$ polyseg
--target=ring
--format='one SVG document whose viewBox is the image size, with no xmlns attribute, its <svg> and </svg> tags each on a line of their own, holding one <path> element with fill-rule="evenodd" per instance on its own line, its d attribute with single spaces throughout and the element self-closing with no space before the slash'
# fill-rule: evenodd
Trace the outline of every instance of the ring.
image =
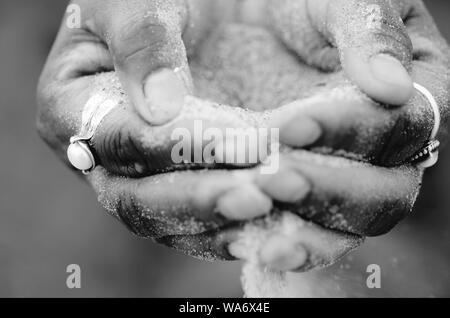
<svg viewBox="0 0 450 318">
<path fill-rule="evenodd" d="M 82 126 L 79 134 L 70 138 L 70 144 L 67 150 L 67 156 L 69 161 L 75 169 L 82 171 L 84 174 L 88 174 L 95 169 L 96 165 L 95 157 L 91 148 L 90 142 L 94 136 L 96 130 L 103 120 L 114 108 L 120 104 L 119 101 L 111 99 L 106 94 L 100 93 L 102 94 L 97 94 L 91 97 L 86 104 L 83 110 L 82 119 Z"/>
<path fill-rule="evenodd" d="M 96 166 L 96 162 L 93 153 L 90 148 L 89 140 L 80 139 L 76 137 L 72 137 L 71 142 L 68 148 L 67 152 L 67 156 L 72 166 L 78 170 L 82 171 L 85 175 L 89 174 L 93 170 L 94 170 Z"/>
<path fill-rule="evenodd" d="M 436 138 L 440 128 L 441 118 L 439 108 L 437 103 L 435 99 L 429 90 L 417 83 L 414 83 L 414 88 L 420 92 L 429 102 L 432 108 L 434 116 L 434 125 L 430 135 L 429 140 L 421 150 L 411 157 L 409 161 L 410 163 L 418 165 L 424 168 L 428 168 L 434 166 L 438 161 L 440 142 Z"/>
</svg>

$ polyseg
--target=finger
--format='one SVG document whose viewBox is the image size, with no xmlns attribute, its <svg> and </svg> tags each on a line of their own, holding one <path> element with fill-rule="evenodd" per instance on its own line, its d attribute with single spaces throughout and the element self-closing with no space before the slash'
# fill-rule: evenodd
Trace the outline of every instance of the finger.
<svg viewBox="0 0 450 318">
<path fill-rule="evenodd" d="M 310 270 L 317 267 L 329 266 L 336 262 L 349 252 L 357 247 L 362 243 L 363 239 L 352 235 L 326 230 L 312 223 L 305 222 L 298 217 L 290 214 L 284 214 L 278 225 L 272 232 L 258 251 L 259 262 L 273 270 L 285 272 L 290 271 L 302 272 Z M 233 244 L 229 250 L 239 253 L 239 245 Z"/>
<path fill-rule="evenodd" d="M 450 75 L 450 47 L 439 31 L 433 19 L 422 1 L 414 1 L 415 4 L 407 15 L 406 26 L 412 41 L 414 49 L 413 53 L 414 57 L 414 62 L 413 75 L 414 81 L 427 88 L 436 100 L 439 107 L 443 123 L 447 122 L 449 114 L 449 108 L 450 102 L 448 93 L 450 86 L 450 82 L 448 79 Z M 442 124 L 440 131 L 440 139 L 445 131 L 445 124 Z M 422 102 L 428 106 L 429 102 L 422 97 Z M 418 98 L 416 103 L 421 102 Z"/>
<path fill-rule="evenodd" d="M 380 168 L 340 158 L 317 155 L 301 151 L 282 156 L 280 165 L 286 169 L 293 169 L 309 181 L 311 191 L 300 203 L 295 201 L 291 204 L 276 203 L 276 210 L 295 212 L 304 218 L 329 229 L 333 229 L 338 232 L 328 232 L 307 228 L 300 231 L 295 227 L 288 234 L 283 248 L 274 248 L 278 244 L 263 241 L 262 246 L 268 246 L 268 251 L 263 252 L 262 260 L 274 267 L 306 270 L 312 267 L 329 264 L 360 244 L 361 240 L 354 236 L 374 236 L 386 233 L 410 213 L 419 190 L 422 173 L 413 167 L 402 167 L 391 169 Z M 216 231 L 188 237 L 180 236 L 168 237 L 161 239 L 163 243 L 183 250 L 189 246 L 197 246 L 201 242 L 208 251 L 218 250 L 220 258 L 231 259 L 225 247 L 231 243 L 238 241 L 240 228 L 228 227 L 222 231 Z M 278 188 L 267 186 L 272 182 L 262 179 L 259 185 L 267 195 L 277 194 Z M 308 261 L 298 268 L 294 266 L 302 262 L 300 244 L 308 253 Z M 234 251 L 232 256 L 246 259 L 245 255 Z M 300 253 L 293 258 L 285 257 L 292 252 Z M 271 237 L 266 232 L 264 238 Z M 281 241 L 275 237 L 276 242 Z"/>
<path fill-rule="evenodd" d="M 441 34 L 433 18 L 422 1 L 420 0 L 414 0 L 412 5 L 407 13 L 404 14 L 405 18 L 405 24 L 413 45 L 413 57 L 415 62 L 427 62 L 430 66 L 439 67 L 448 67 L 449 59 L 448 53 L 450 49 L 446 41 Z"/>
<path fill-rule="evenodd" d="M 433 112 L 428 102 L 417 91 L 413 98 L 406 106 L 396 109 L 387 109 L 376 104 L 359 93 L 354 87 L 342 85 L 340 87 L 318 94 L 314 97 L 304 100 L 300 100 L 284 106 L 274 112 L 269 125 L 280 128 L 280 142 L 296 148 L 295 138 L 299 133 L 299 123 L 306 121 L 308 118 L 319 126 L 321 134 L 317 141 L 312 144 L 312 148 L 320 152 L 330 153 L 372 163 L 379 166 L 394 166 L 403 164 L 423 147 L 428 140 L 433 126 Z M 277 111 L 283 112 L 279 117 Z"/>
<path fill-rule="evenodd" d="M 230 225 L 220 229 L 194 235 L 176 235 L 160 238 L 158 242 L 188 254 L 192 256 L 210 260 L 230 260 L 239 259 L 257 263 L 278 271 L 306 271 L 316 267 L 327 266 L 333 264 L 349 252 L 357 247 L 363 242 L 362 238 L 356 236 L 323 229 L 316 225 L 304 221 L 297 216 L 285 212 L 259 220 L 254 223 Z"/>
<path fill-rule="evenodd" d="M 39 132 L 52 147 L 58 149 L 60 156 L 64 151 L 70 138 L 79 132 L 81 118 L 84 106 L 89 97 L 96 93 L 91 87 L 96 74 L 115 70 L 115 66 L 107 45 L 107 39 L 112 33 L 100 32 L 106 28 L 107 15 L 118 10 L 115 6 L 119 2 L 75 0 L 71 3 L 80 7 L 81 26 L 72 28 L 68 22 L 71 13 L 67 12 L 39 82 L 38 93 L 38 108 L 37 123 Z M 179 94 L 174 94 L 174 100 L 178 100 Z M 132 10 L 121 10 L 125 12 L 132 12 Z M 136 1 L 133 6 L 140 6 Z M 172 87 L 177 85 L 172 83 Z"/>
<path fill-rule="evenodd" d="M 185 97 L 179 115 L 168 124 L 156 126 L 150 126 L 133 112 L 133 107 L 126 98 L 114 73 L 97 75 L 91 82 L 90 89 L 98 94 L 107 94 L 108 98 L 120 105 L 104 119 L 96 131 L 92 143 L 99 163 L 110 172 L 129 177 L 141 177 L 174 170 L 198 168 L 245 167 L 253 166 L 265 160 L 271 153 L 277 151 L 276 147 L 278 140 L 278 127 L 273 128 L 266 123 L 272 118 L 272 113 L 259 113 L 218 104 L 189 96 Z M 300 147 L 312 144 L 320 137 L 320 127 L 312 120 L 306 117 L 304 121 L 300 119 L 296 137 L 296 145 Z M 161 83 L 160 95 L 171 95 L 170 81 Z M 288 108 L 285 116 L 283 110 L 276 112 L 277 118 L 281 117 L 292 116 L 292 110 Z"/>
<path fill-rule="evenodd" d="M 270 213 L 272 209 L 272 199 L 266 195 L 257 187 L 253 184 L 247 184 L 249 185 L 244 185 L 232 190 L 227 193 L 217 201 L 217 210 L 223 215 L 234 220 L 246 220 L 256 218 Z"/>
<path fill-rule="evenodd" d="M 149 126 L 134 113 L 128 103 L 124 103 L 105 118 L 97 130 L 92 141 L 92 145 L 98 158 L 98 163 L 109 171 L 123 176 L 136 177 L 142 177 L 175 170 L 183 170 L 197 168 L 225 167 L 230 164 L 241 166 L 256 165 L 267 152 L 262 152 L 255 148 L 256 157 L 245 156 L 241 159 L 235 151 L 229 161 L 220 161 L 216 160 L 219 154 L 215 149 L 222 148 L 230 148 L 225 145 L 230 145 L 236 148 L 236 144 L 234 139 L 227 138 L 228 132 L 234 130 L 241 132 L 248 130 L 255 131 L 255 124 L 235 108 L 219 108 L 216 104 L 189 97 L 186 101 L 178 117 L 166 125 L 156 126 Z M 252 145 L 248 142 L 244 144 L 246 154 Z M 102 83 L 108 83 L 109 79 L 104 77 Z M 264 143 L 261 147 L 267 147 Z M 118 97 L 121 100 L 120 93 Z"/>
<path fill-rule="evenodd" d="M 295 197 L 280 197 L 276 192 L 272 193 L 267 185 L 276 180 L 280 181 L 286 174 L 277 173 L 258 181 L 260 177 L 260 169 L 253 169 L 230 171 L 215 170 L 173 172 L 139 179 L 127 179 L 111 175 L 102 168 L 97 168 L 89 177 L 93 187 L 97 190 L 100 202 L 110 211 L 118 217 L 138 235 L 146 237 L 157 237 L 169 235 L 196 234 L 215 229 L 228 224 L 232 221 L 242 221 L 255 219 L 269 214 L 272 210 L 272 199 L 288 203 L 298 203 L 308 195 L 309 187 L 305 182 L 298 184 L 288 184 L 290 192 L 297 192 Z M 156 234 L 157 229 L 163 232 Z M 290 172 L 295 175 L 295 171 Z"/>
<path fill-rule="evenodd" d="M 295 151 L 287 157 L 283 157 L 281 164 L 285 166 L 289 166 L 303 175 L 311 184 L 311 192 L 300 205 L 292 204 L 277 204 L 278 208 L 296 212 L 302 217 L 328 228 L 363 236 L 376 236 L 386 233 L 410 213 L 420 188 L 422 173 L 419 169 L 407 166 L 390 169 L 382 168 L 335 157 L 325 157 L 301 151 Z"/>
<path fill-rule="evenodd" d="M 186 97 L 180 115 L 168 124 L 159 126 L 150 126 L 133 111 L 133 107 L 127 100 L 116 76 L 112 72 L 77 79 L 69 83 L 63 82 L 54 84 L 51 82 L 41 89 L 41 102 L 45 109 L 39 116 L 40 127 L 49 139 L 59 136 L 58 146 L 64 154 L 71 137 L 79 134 L 85 105 L 94 96 L 101 93 L 118 106 L 102 119 L 95 130 L 91 145 L 97 164 L 102 166 L 112 173 L 129 177 L 142 177 L 170 171 L 199 168 L 246 167 L 254 165 L 264 160 L 270 153 L 272 147 L 271 132 L 265 125 L 267 114 L 250 112 L 235 108 L 223 106 L 191 97 Z M 297 137 L 297 145 L 312 143 L 320 135 L 316 132 L 311 133 L 317 126 L 304 124 L 302 133 Z M 161 85 L 162 92 L 169 85 Z M 54 124 L 56 129 L 47 129 Z"/>
<path fill-rule="evenodd" d="M 392 105 L 403 105 L 409 100 L 413 92 L 412 81 L 407 71 L 411 67 L 412 51 L 412 45 L 401 18 L 398 6 L 389 1 L 381 0 L 371 0 L 363 1 L 344 0 L 340 1 L 330 1 L 327 13 L 319 11 L 317 18 L 326 17 L 328 26 L 326 30 L 340 52 L 343 68 L 348 77 L 364 92 L 379 102 Z M 313 16 L 318 13 L 312 13 Z"/>
<path fill-rule="evenodd" d="M 266 242 L 266 244 L 259 253 L 260 262 L 272 270 L 283 272 L 291 271 L 302 268 L 308 260 L 308 253 L 305 247 L 299 242 L 284 234 L 273 234 Z"/>
<path fill-rule="evenodd" d="M 238 258 L 229 252 L 229 245 L 237 240 L 239 235 L 243 229 L 243 225 L 235 224 L 202 233 L 193 235 L 170 235 L 159 238 L 157 242 L 164 245 L 179 251 L 190 256 L 204 260 L 214 261 L 219 260 L 235 260 Z"/>
<path fill-rule="evenodd" d="M 302 200 L 308 196 L 311 186 L 293 169 L 282 169 L 270 175 L 261 175 L 262 168 L 231 171 L 225 170 L 183 171 L 163 174 L 139 179 L 126 179 L 112 175 L 102 168 L 97 168 L 88 178 L 98 193 L 99 200 L 105 208 L 119 218 L 136 234 L 146 237 L 160 237 L 170 235 L 189 235 L 212 231 L 223 226 L 228 226 L 233 222 L 247 221 L 265 216 L 272 212 L 272 200 L 279 202 L 300 204 Z M 274 184 L 280 184 L 286 191 L 273 188 Z M 282 180 L 286 181 L 283 185 Z"/>
<path fill-rule="evenodd" d="M 170 1 L 130 1 L 126 2 L 99 0 L 94 1 L 74 0 L 70 3 L 80 7 L 81 24 L 75 28 L 68 22 L 72 20 L 71 11 L 67 12 L 44 71 L 45 75 L 50 75 L 52 79 L 65 80 L 94 75 L 102 72 L 115 70 L 119 73 L 122 83 L 141 117 L 151 123 L 158 124 L 166 122 L 177 115 L 183 96 L 192 90 L 190 74 L 187 64 L 186 50 L 181 39 L 184 35 L 192 55 L 200 40 L 204 37 L 213 21 L 213 15 L 203 14 L 205 12 L 212 11 L 213 3 L 202 0 Z M 162 95 L 159 89 L 162 82 L 170 82 L 170 90 L 166 89 Z M 185 19 L 189 15 L 189 22 Z"/>
<path fill-rule="evenodd" d="M 300 151 L 290 154 L 291 158 L 281 161 L 283 167 L 290 167 L 303 175 L 310 182 L 312 190 L 301 203 L 286 204 L 276 203 L 276 210 L 293 211 L 303 218 L 338 232 L 323 232 L 313 228 L 300 231 L 295 227 L 290 233 L 296 233 L 286 239 L 283 253 L 276 253 L 280 249 L 273 248 L 273 243 L 265 244 L 270 234 L 263 231 L 262 247 L 267 245 L 269 250 L 263 252 L 263 260 L 270 264 L 294 268 L 294 263 L 302 263 L 301 250 L 297 249 L 299 243 L 308 253 L 308 261 L 296 270 L 304 270 L 319 265 L 329 264 L 360 244 L 361 240 L 358 236 L 374 236 L 384 234 L 391 229 L 411 211 L 420 186 L 421 172 L 413 168 L 404 167 L 392 169 L 380 168 L 339 158 L 327 157 Z M 238 244 L 238 252 L 232 247 L 233 252 L 229 254 L 227 246 L 238 241 L 243 229 L 239 225 L 191 236 L 173 236 L 161 238 L 160 242 L 184 251 L 188 250 L 195 256 L 202 257 L 206 255 L 191 247 L 202 246 L 202 250 L 207 251 L 206 256 L 213 257 L 209 252 L 217 251 L 217 257 L 224 259 L 242 258 L 247 260 L 248 249 Z M 286 255 L 298 251 L 297 260 L 290 263 Z M 265 192 L 270 195 L 270 188 L 266 188 Z M 317 257 L 312 257 L 314 251 Z"/>
<path fill-rule="evenodd" d="M 273 199 L 279 202 L 292 203 L 300 204 L 304 198 L 306 198 L 311 190 L 311 186 L 310 182 L 294 169 L 287 167 L 280 166 L 275 174 L 262 173 L 264 169 L 259 169 L 260 173 L 256 177 L 255 181 L 259 188 Z"/>
<path fill-rule="evenodd" d="M 253 165 L 263 160 L 268 153 L 269 141 L 258 143 L 255 149 L 247 140 L 244 145 L 245 151 L 238 151 L 231 158 L 240 157 L 244 153 L 244 159 L 228 160 L 229 140 L 226 136 L 225 129 L 235 129 L 235 137 L 243 135 L 257 126 L 254 119 L 263 118 L 262 114 L 253 114 L 234 108 L 218 107 L 214 104 L 201 101 L 191 103 L 183 108 L 186 114 L 179 114 L 177 120 L 160 128 L 148 126 L 146 121 L 136 116 L 121 84 L 112 74 L 105 74 L 105 71 L 114 69 L 113 62 L 105 44 L 100 41 L 102 34 L 97 34 L 101 28 L 97 25 L 87 22 L 102 21 L 95 14 L 98 10 L 98 2 L 76 1 L 83 9 L 83 24 L 81 29 L 71 29 L 64 24 L 52 51 L 40 82 L 39 93 L 38 129 L 46 140 L 63 155 L 71 137 L 79 133 L 84 106 L 91 97 L 98 93 L 105 93 L 122 105 L 108 116 L 98 128 L 95 137 L 92 141 L 97 163 L 103 165 L 111 172 L 126 176 L 137 177 L 177 169 L 200 168 L 210 167 L 211 155 L 199 163 L 189 156 L 178 156 L 174 161 L 172 154 L 179 141 L 171 138 L 174 132 L 183 128 L 191 137 L 184 141 L 192 147 L 182 147 L 193 156 L 197 153 L 203 154 L 207 147 L 210 152 L 223 149 L 225 160 L 220 157 L 221 151 L 216 151 L 214 160 L 223 165 L 244 166 Z M 154 87 L 158 88 L 154 97 L 157 102 L 167 99 L 178 101 L 182 99 L 179 89 L 173 89 L 180 84 L 176 76 L 170 71 L 157 72 L 150 76 Z M 197 119 L 204 124 L 204 130 L 212 128 L 222 134 L 224 140 L 209 140 L 215 136 L 210 136 L 205 139 L 195 137 L 194 128 Z M 304 133 L 299 135 L 296 143 L 311 143 L 318 133 L 308 133 L 308 125 L 303 125 L 305 129 Z M 235 143 L 233 149 L 241 145 Z M 116 8 L 108 6 L 110 11 Z"/>
<path fill-rule="evenodd" d="M 278 1 L 273 1 L 272 11 L 278 12 L 273 19 L 276 30 L 288 45 L 293 46 L 297 53 L 309 63 L 323 68 L 328 64 L 329 68 L 336 68 L 340 61 L 347 76 L 364 92 L 372 98 L 382 103 L 393 105 L 404 105 L 412 95 L 413 89 L 412 81 L 407 71 L 410 69 L 412 56 L 412 45 L 402 21 L 400 14 L 404 2 L 393 2 L 385 0 L 366 0 L 362 1 L 350 0 L 332 1 L 328 0 L 299 2 L 286 0 L 280 5 Z M 306 27 L 311 32 L 303 32 Z M 311 22 L 301 22 L 300 19 Z"/>
<path fill-rule="evenodd" d="M 60 154 L 65 154 L 70 138 L 80 133 L 85 106 L 92 97 L 101 94 L 117 105 L 94 129 L 95 133 L 91 143 L 97 164 L 105 167 L 110 172 L 129 177 L 140 177 L 173 170 L 195 168 L 207 168 L 218 162 L 225 166 L 232 164 L 239 166 L 255 165 L 267 156 L 269 144 L 268 135 L 265 142 L 252 144 L 250 139 L 244 141 L 244 158 L 235 152 L 230 161 L 225 160 L 219 161 L 218 154 L 214 152 L 215 148 L 229 149 L 228 142 L 235 142 L 231 145 L 238 149 L 239 143 L 233 141 L 242 134 L 255 133 L 253 137 L 258 141 L 257 121 L 262 114 L 257 115 L 235 108 L 222 106 L 191 97 L 184 99 L 181 113 L 169 124 L 158 126 L 149 126 L 147 122 L 137 115 L 121 87 L 119 80 L 113 72 L 68 79 L 67 74 L 79 72 L 77 69 L 67 70 L 64 66 L 65 61 L 70 65 L 84 53 L 88 53 L 89 48 L 80 47 L 69 54 L 55 57 L 47 68 L 40 82 L 38 101 L 40 105 L 38 115 L 38 128 L 42 135 L 53 147 L 57 147 Z M 171 94 L 171 81 L 161 81 L 159 93 L 163 97 Z M 55 73 L 62 77 L 56 81 L 51 75 Z M 93 52 L 97 52 L 97 47 L 92 47 Z M 80 69 L 87 65 L 79 64 Z M 229 134 L 233 139 L 227 138 Z"/>
<path fill-rule="evenodd" d="M 38 105 L 36 118 L 38 131 L 43 139 L 66 161 L 65 154 L 70 137 L 76 135 L 79 129 L 84 105 L 92 93 L 92 81 L 95 74 L 114 70 L 113 62 L 106 46 L 98 36 L 88 30 L 84 24 L 81 28 L 71 27 L 67 22 L 71 14 L 67 12 L 39 80 L 37 92 L 37 101 Z M 84 8 L 85 2 L 72 2 L 83 7 L 81 16 L 86 20 L 90 20 L 95 11 Z"/>
<path fill-rule="evenodd" d="M 249 213 L 242 208 L 248 207 L 250 201 L 261 209 L 253 208 L 251 214 L 247 214 L 248 218 L 259 217 L 269 212 L 266 207 L 267 197 L 261 193 L 251 196 L 259 190 L 252 188 L 252 181 L 245 172 L 209 171 L 190 171 L 176 172 L 139 179 L 125 179 L 108 174 L 104 169 L 96 169 L 88 178 L 98 193 L 100 203 L 109 211 L 123 222 L 138 236 L 156 238 L 168 235 L 187 234 L 195 234 L 215 229 L 231 222 L 236 215 L 238 220 L 244 217 L 237 212 Z M 224 197 L 231 201 L 230 193 L 239 189 L 244 192 L 251 188 L 249 199 L 239 196 L 231 209 L 229 204 L 227 210 L 221 210 L 218 204 Z"/>
<path fill-rule="evenodd" d="M 150 124 L 158 125 L 166 123 L 177 116 L 182 106 L 184 96 L 193 89 L 187 59 L 186 49 L 182 37 L 182 33 L 187 21 L 188 12 L 182 1 L 161 1 L 147 0 L 145 1 L 116 1 L 108 4 L 109 10 L 98 10 L 96 20 L 96 28 L 101 36 L 106 42 L 113 58 L 115 69 L 125 90 L 139 113 Z M 171 94 L 162 95 L 159 89 L 161 81 L 172 81 Z"/>
</svg>

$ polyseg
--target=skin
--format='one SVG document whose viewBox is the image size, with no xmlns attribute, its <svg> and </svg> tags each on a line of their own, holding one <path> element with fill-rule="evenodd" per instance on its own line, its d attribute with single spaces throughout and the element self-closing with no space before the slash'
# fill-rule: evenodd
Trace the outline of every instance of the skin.
<svg viewBox="0 0 450 318">
<path fill-rule="evenodd" d="M 258 166 L 236 171 L 213 170 L 221 166 L 208 166 L 208 171 L 184 171 L 169 162 L 171 145 L 157 147 L 141 142 L 148 132 L 168 136 L 177 127 L 191 128 L 195 118 L 184 115 L 184 97 L 194 93 L 187 56 L 194 56 L 201 41 L 210 31 L 217 18 L 214 14 L 205 14 L 218 8 L 217 2 L 199 1 L 176 1 L 136 0 L 130 1 L 73 1 L 82 8 L 82 29 L 70 29 L 63 23 L 39 83 L 37 124 L 40 134 L 65 161 L 65 153 L 70 137 L 78 133 L 83 105 L 97 89 L 95 78 L 96 73 L 114 70 L 130 102 L 108 116 L 99 128 L 92 143 L 101 164 L 88 178 L 104 206 L 139 236 L 155 238 L 162 243 L 196 256 L 230 259 L 229 244 L 235 241 L 242 227 L 241 221 L 265 215 L 271 210 L 271 199 L 285 204 L 293 211 L 315 209 L 319 211 L 311 219 L 327 228 L 326 203 L 336 203 L 349 214 L 363 211 L 367 217 L 353 227 L 336 229 L 359 235 L 355 236 L 319 228 L 320 234 L 344 240 L 359 240 L 360 236 L 382 234 L 410 212 L 421 182 L 422 172 L 419 168 L 399 166 L 427 140 L 432 124 L 432 118 L 425 100 L 416 94 L 412 99 L 412 80 L 430 89 L 440 104 L 443 118 L 448 114 L 448 48 L 422 3 L 418 1 L 398 1 L 393 8 L 385 1 L 299 1 L 301 10 L 292 10 L 294 1 L 267 2 L 257 8 L 249 4 L 243 7 L 241 19 L 266 26 L 310 65 L 328 71 L 342 66 L 344 74 L 368 96 L 386 106 L 382 107 L 366 97 L 359 97 L 352 101 L 336 99 L 306 108 L 303 100 L 291 103 L 269 114 L 267 125 L 281 129 L 281 142 L 293 150 L 281 156 L 281 170 L 276 174 L 262 179 Z M 385 144 L 388 151 L 361 153 L 369 164 L 346 161 L 345 168 L 335 168 L 333 156 L 322 156 L 320 161 L 311 161 L 308 154 L 297 149 L 314 145 L 346 150 L 358 153 L 367 135 L 368 117 L 371 131 L 376 131 L 377 144 Z M 270 253 L 262 253 L 269 266 L 286 270 L 310 268 L 297 237 L 287 238 L 290 248 L 277 257 Z M 362 23 L 355 34 L 341 27 L 360 17 L 359 11 L 372 4 L 378 5 L 384 22 L 377 28 L 365 29 Z M 222 110 L 231 116 L 244 116 L 245 125 L 255 125 L 250 112 L 242 113 L 231 107 Z M 209 126 L 223 129 L 236 124 L 210 119 Z M 279 260 L 299 252 L 299 264 L 286 264 Z M 297 23 L 284 23 L 306 15 L 310 17 L 300 31 Z M 289 184 L 285 191 L 292 191 L 292 197 L 272 186 L 276 182 Z M 328 264 L 343 255 L 328 253 L 321 264 Z M 202 226 L 182 227 L 191 217 Z M 318 45 L 312 47 L 303 45 L 310 39 L 302 35 L 312 36 Z M 161 93 L 165 87 L 180 87 L 180 91 Z M 290 125 L 293 118 L 309 123 L 304 125 Z M 294 14 L 293 19 L 281 19 L 285 11 Z M 349 140 L 348 135 L 364 137 L 358 142 Z M 393 116 L 394 125 L 386 125 L 386 118 Z M 256 209 L 249 209 L 255 199 L 259 202 Z M 367 191 L 377 192 L 377 196 L 367 197 Z M 204 108 L 214 108 L 210 102 L 204 102 Z M 286 183 L 286 175 L 295 175 L 291 181 Z M 332 117 L 329 109 L 337 103 L 343 107 L 333 107 Z M 174 69 L 180 70 L 174 74 L 164 71 Z M 217 206 L 226 207 L 216 214 Z M 399 18 L 406 20 L 406 26 L 399 22 Z M 375 180 L 369 186 L 364 180 Z M 358 12 L 355 17 L 345 12 Z M 386 54 L 397 59 L 385 58 Z"/>
</svg>

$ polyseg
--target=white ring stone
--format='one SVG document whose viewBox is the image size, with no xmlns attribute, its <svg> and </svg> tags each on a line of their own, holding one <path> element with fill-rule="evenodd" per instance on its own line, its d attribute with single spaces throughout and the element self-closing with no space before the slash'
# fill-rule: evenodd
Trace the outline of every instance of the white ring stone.
<svg viewBox="0 0 450 318">
<path fill-rule="evenodd" d="M 92 154 L 87 147 L 79 142 L 76 142 L 69 145 L 67 152 L 67 156 L 71 164 L 77 169 L 81 171 L 89 171 L 94 167 L 95 163 Z"/>
<path fill-rule="evenodd" d="M 87 142 L 92 139 L 98 126 L 99 126 L 105 117 L 115 108 L 121 103 L 117 100 L 108 98 L 107 94 L 101 93 L 92 96 L 85 105 L 82 116 L 82 126 L 80 132 L 77 136 L 73 136 L 70 141 L 71 142 L 67 150 L 67 156 L 72 166 L 86 174 L 87 174 L 96 167 L 95 159 Z"/>
</svg>

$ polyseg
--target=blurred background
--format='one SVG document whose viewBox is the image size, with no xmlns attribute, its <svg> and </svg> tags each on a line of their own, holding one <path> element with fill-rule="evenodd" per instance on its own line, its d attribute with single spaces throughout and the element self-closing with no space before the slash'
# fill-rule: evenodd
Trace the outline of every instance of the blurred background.
<svg viewBox="0 0 450 318">
<path fill-rule="evenodd" d="M 38 78 L 56 33 L 67 2 L 51 0 L 28 1 L 22 0 L 0 0 L 0 297 L 242 297 L 239 278 L 241 263 L 208 263 L 192 259 L 148 241 L 136 238 L 100 208 L 91 189 L 65 167 L 38 137 L 35 131 L 35 90 Z M 319 296 L 361 296 L 420 297 L 450 296 L 450 196 L 448 192 L 450 185 L 450 146 L 440 157 L 440 164 L 427 172 L 423 190 L 414 214 L 387 236 L 368 240 L 362 248 L 331 268 L 303 276 L 299 281 L 314 276 L 317 281 L 315 294 Z M 427 4 L 446 38 L 450 40 L 450 2 L 445 0 L 428 0 Z M 369 264 L 379 264 L 382 270 L 382 289 L 369 291 L 366 286 L 366 269 Z M 82 271 L 82 289 L 69 290 L 66 285 L 66 267 L 70 264 L 79 264 Z"/>
</svg>

